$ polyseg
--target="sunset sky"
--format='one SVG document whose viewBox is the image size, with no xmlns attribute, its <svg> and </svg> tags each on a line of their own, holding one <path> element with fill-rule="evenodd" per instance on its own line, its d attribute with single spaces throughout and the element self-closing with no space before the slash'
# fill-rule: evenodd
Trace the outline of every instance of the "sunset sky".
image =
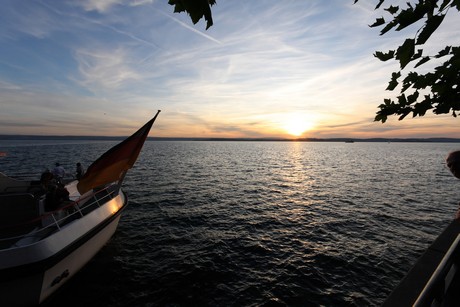
<svg viewBox="0 0 460 307">
<path fill-rule="evenodd" d="M 0 134 L 67 135 L 94 135 L 123 136 L 131 134 L 151 118 L 159 109 L 163 110 L 149 136 L 174 137 L 303 137 L 321 138 L 342 137 L 366 138 L 371 137 L 460 137 L 459 120 L 448 115 L 399 120 L 392 118 L 385 124 L 373 122 L 377 107 L 386 98 L 395 97 L 396 93 L 385 91 L 392 72 L 398 69 L 397 62 L 381 62 L 373 56 L 373 52 L 394 49 L 408 37 L 414 37 L 417 27 L 379 37 L 379 30 L 368 27 L 378 17 L 385 16 L 382 11 L 374 12 L 374 6 L 379 1 L 362 0 L 353 6 L 353 0 L 280 1 L 276 0 L 247 1 L 239 0 L 218 0 L 213 9 L 214 26 L 206 31 L 204 19 L 194 26 L 186 13 L 176 14 L 166 0 L 103 0 L 59 1 L 45 0 L 27 1 L 5 0 L 0 14 Z M 426 50 L 437 50 L 440 46 L 460 44 L 459 13 L 452 9 L 443 25 L 430 40 Z"/>
</svg>

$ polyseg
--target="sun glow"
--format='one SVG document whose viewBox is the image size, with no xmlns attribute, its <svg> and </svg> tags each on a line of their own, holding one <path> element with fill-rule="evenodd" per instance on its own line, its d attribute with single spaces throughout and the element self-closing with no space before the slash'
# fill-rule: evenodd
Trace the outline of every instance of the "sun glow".
<svg viewBox="0 0 460 307">
<path fill-rule="evenodd" d="M 289 115 L 284 122 L 283 127 L 286 132 L 291 135 L 296 136 L 300 136 L 307 131 L 313 128 L 314 124 L 313 123 L 308 117 L 300 115 Z"/>
</svg>

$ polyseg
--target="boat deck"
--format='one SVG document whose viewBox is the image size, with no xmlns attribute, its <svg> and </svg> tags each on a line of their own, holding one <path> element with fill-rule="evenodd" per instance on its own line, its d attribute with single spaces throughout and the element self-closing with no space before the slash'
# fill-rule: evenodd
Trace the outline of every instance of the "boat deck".
<svg viewBox="0 0 460 307">
<path fill-rule="evenodd" d="M 44 195 L 36 195 L 26 192 L 6 192 L 0 193 L 0 250 L 31 244 L 47 237 L 51 234 L 57 231 L 74 220 L 79 219 L 85 216 L 117 196 L 119 192 L 119 185 L 111 185 L 94 191 L 82 197 L 78 197 L 74 200 L 65 201 L 57 209 L 50 211 L 45 211 L 44 199 Z M 74 189 L 73 184 L 66 186 L 70 190 Z"/>
</svg>

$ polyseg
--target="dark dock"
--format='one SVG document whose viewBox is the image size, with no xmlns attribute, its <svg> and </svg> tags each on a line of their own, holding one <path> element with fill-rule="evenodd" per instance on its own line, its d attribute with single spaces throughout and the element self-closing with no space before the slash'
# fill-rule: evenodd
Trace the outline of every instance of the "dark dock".
<svg viewBox="0 0 460 307">
<path fill-rule="evenodd" d="M 460 306 L 460 274 L 459 270 L 460 260 L 460 221 L 453 220 L 445 229 L 419 259 L 400 283 L 392 292 L 382 306 L 392 307 L 397 306 Z"/>
</svg>

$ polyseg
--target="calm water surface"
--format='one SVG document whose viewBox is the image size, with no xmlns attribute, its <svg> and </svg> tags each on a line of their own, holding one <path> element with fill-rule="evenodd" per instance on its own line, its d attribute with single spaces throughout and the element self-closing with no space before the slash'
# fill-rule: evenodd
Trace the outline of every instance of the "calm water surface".
<svg viewBox="0 0 460 307">
<path fill-rule="evenodd" d="M 444 159 L 448 152 L 459 148 L 460 144 L 406 143 L 352 143 L 240 142 L 184 142 L 151 141 L 146 143 L 138 161 L 125 179 L 124 190 L 128 192 L 130 204 L 123 215 L 117 232 L 111 241 L 89 264 L 56 295 L 50 303 L 57 306 L 216 306 L 371 306 L 380 305 L 422 253 L 452 218 L 460 199 L 459 184 L 446 169 Z M 0 158 L 0 170 L 8 174 L 40 173 L 45 167 L 51 168 L 57 161 L 73 173 L 75 162 L 82 162 L 86 167 L 115 142 L 37 142 L 33 143 L 2 141 L 0 151 L 7 151 L 7 157 Z"/>
</svg>

